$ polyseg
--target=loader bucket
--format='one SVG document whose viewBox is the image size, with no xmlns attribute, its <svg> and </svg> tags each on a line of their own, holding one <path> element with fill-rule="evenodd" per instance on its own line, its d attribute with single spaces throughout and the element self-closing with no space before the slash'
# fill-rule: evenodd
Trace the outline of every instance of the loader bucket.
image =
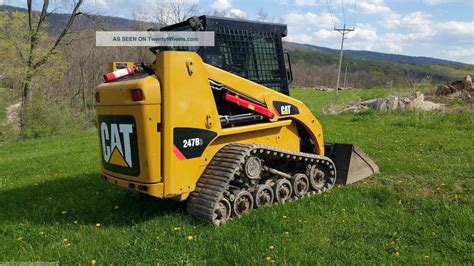
<svg viewBox="0 0 474 266">
<path fill-rule="evenodd" d="M 325 156 L 330 158 L 335 163 L 337 175 L 336 180 L 337 183 L 346 184 L 354 183 L 379 172 L 379 168 L 357 145 L 351 144 L 329 143 L 325 143 Z"/>
</svg>

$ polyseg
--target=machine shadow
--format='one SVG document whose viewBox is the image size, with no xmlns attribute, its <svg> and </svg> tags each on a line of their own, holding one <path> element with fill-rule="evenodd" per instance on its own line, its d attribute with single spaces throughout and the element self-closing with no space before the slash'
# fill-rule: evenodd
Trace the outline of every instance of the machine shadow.
<svg viewBox="0 0 474 266">
<path fill-rule="evenodd" d="M 193 223 L 190 219 L 186 218 L 185 204 L 169 200 L 162 200 L 146 196 L 135 196 L 129 195 L 119 188 L 100 180 L 98 172 L 84 175 L 52 180 L 4 191 L 0 195 L 0 222 L 30 222 L 40 224 L 72 223 L 76 221 L 80 224 L 93 224 L 100 223 L 105 226 L 128 226 L 159 217 L 165 217 L 182 216 L 183 220 L 188 220 Z"/>
</svg>

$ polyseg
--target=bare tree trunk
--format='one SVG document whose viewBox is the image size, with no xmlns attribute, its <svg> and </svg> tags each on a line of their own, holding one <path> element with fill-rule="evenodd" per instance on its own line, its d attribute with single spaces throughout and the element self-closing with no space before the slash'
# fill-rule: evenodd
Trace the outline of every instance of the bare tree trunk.
<svg viewBox="0 0 474 266">
<path fill-rule="evenodd" d="M 30 33 L 29 44 L 30 44 L 27 65 L 26 74 L 21 87 L 21 96 L 20 119 L 20 129 L 22 133 L 25 128 L 25 116 L 27 112 L 28 104 L 28 99 L 30 92 L 31 83 L 34 77 L 35 71 L 46 63 L 47 63 L 51 56 L 56 52 L 56 48 L 58 47 L 65 36 L 67 34 L 75 19 L 78 15 L 82 14 L 79 9 L 83 2 L 83 0 L 78 0 L 74 4 L 73 10 L 59 36 L 46 54 L 41 58 L 34 58 L 34 56 L 38 40 L 38 36 L 46 19 L 49 5 L 49 0 L 43 0 L 43 6 L 38 18 L 37 24 L 33 28 L 33 13 L 32 0 L 27 0 L 28 18 L 28 25 Z"/>
<path fill-rule="evenodd" d="M 23 82 L 21 88 L 21 97 L 20 116 L 20 129 L 23 133 L 26 123 L 25 122 L 26 114 L 28 103 L 28 99 L 30 84 L 32 77 L 31 73 L 30 75 L 28 72 Z"/>
</svg>

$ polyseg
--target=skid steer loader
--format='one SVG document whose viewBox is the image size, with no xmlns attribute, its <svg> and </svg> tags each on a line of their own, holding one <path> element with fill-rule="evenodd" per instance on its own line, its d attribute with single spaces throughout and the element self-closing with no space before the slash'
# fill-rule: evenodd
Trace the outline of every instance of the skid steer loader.
<svg viewBox="0 0 474 266">
<path fill-rule="evenodd" d="M 151 49 L 156 55 L 155 70 L 149 69 L 99 85 L 96 94 L 96 104 L 102 163 L 102 179 L 128 189 L 160 198 L 171 198 L 181 201 L 187 200 L 187 212 L 195 217 L 218 225 L 224 223 L 232 217 L 238 217 L 249 212 L 253 209 L 321 193 L 332 188 L 336 180 L 344 184 L 351 183 L 378 172 L 377 166 L 356 145 L 324 143 L 321 125 L 308 108 L 300 101 L 289 96 L 288 84 L 292 79 L 290 56 L 283 51 L 282 39 L 287 33 L 287 25 L 206 16 L 202 16 L 160 29 L 166 31 L 215 31 L 215 46 L 195 49 L 186 47 L 156 47 Z"/>
</svg>

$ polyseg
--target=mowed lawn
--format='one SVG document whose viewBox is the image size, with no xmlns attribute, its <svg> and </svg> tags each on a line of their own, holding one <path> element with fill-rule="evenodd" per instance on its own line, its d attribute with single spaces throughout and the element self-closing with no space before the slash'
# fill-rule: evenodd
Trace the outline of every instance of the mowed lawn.
<svg viewBox="0 0 474 266">
<path fill-rule="evenodd" d="M 99 148 L 96 133 L 92 131 L 51 138 L 0 145 L 0 262 L 25 262 L 44 261 L 86 265 L 93 260 L 99 264 L 229 264 L 338 264 L 361 263 L 418 264 L 425 263 L 474 264 L 474 202 L 473 198 L 474 156 L 474 116 L 470 107 L 454 113 L 395 112 L 389 113 L 366 112 L 361 114 L 325 115 L 321 110 L 332 102 L 334 94 L 309 90 L 292 90 L 293 94 L 307 103 L 318 116 L 324 128 L 325 139 L 329 141 L 357 143 L 380 167 L 381 173 L 357 184 L 336 187 L 328 193 L 299 201 L 257 210 L 244 217 L 217 228 L 194 220 L 186 214 L 184 204 L 170 201 L 131 197 L 118 188 L 99 180 Z M 379 90 L 341 91 L 340 102 L 389 95 L 391 91 Z"/>
</svg>

